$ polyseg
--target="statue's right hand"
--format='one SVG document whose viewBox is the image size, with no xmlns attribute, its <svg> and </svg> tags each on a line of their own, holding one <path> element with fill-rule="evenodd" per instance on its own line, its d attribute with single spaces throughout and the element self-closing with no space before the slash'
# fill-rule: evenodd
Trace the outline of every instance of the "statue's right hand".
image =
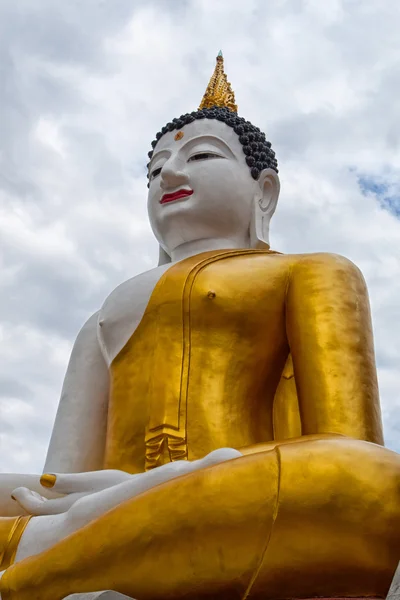
<svg viewBox="0 0 400 600">
<path fill-rule="evenodd" d="M 117 485 L 136 476 L 117 470 L 102 470 L 90 472 L 67 474 L 44 474 L 40 480 L 43 487 L 50 488 L 55 492 L 62 495 L 60 498 L 48 499 L 42 496 L 38 493 L 25 487 L 16 488 L 12 493 L 13 499 L 17 501 L 24 510 L 30 514 L 36 516 L 58 514 L 67 512 L 75 502 L 81 498 Z"/>
<path fill-rule="evenodd" d="M 54 499 L 47 499 L 35 492 L 26 488 L 18 488 L 12 492 L 15 499 L 29 513 L 35 516 L 50 515 L 65 513 L 69 511 L 79 513 L 82 508 L 88 520 L 93 515 L 101 513 L 105 506 L 109 508 L 129 498 L 136 496 L 153 487 L 176 477 L 229 460 L 243 456 L 240 452 L 231 448 L 221 448 L 211 452 L 203 458 L 193 461 L 182 460 L 168 463 L 147 472 L 132 475 L 123 471 L 113 470 L 106 470 L 72 474 L 46 474 L 41 477 L 41 483 L 45 487 L 65 496 Z"/>
<path fill-rule="evenodd" d="M 221 448 L 211 452 L 203 458 L 192 461 L 182 460 L 165 464 L 149 471 L 132 475 L 122 471 L 103 471 L 73 474 L 56 474 L 42 477 L 42 484 L 65 496 L 55 499 L 47 499 L 26 488 L 17 488 L 14 492 L 14 496 L 25 510 L 35 516 L 42 516 L 41 520 L 34 518 L 29 521 L 21 539 L 16 557 L 16 562 L 42 552 L 117 506 L 175 478 L 189 476 L 195 471 L 214 467 L 220 463 L 242 457 L 241 452 L 231 448 Z"/>
</svg>

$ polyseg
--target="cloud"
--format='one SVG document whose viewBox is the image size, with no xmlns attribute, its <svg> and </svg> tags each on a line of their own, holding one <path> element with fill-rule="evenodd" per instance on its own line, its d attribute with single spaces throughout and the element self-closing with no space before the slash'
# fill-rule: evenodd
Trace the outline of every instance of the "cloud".
<svg viewBox="0 0 400 600">
<path fill-rule="evenodd" d="M 80 327 L 118 283 L 156 264 L 157 249 L 146 218 L 146 156 L 154 135 L 168 120 L 198 106 L 213 67 L 215 55 L 221 46 L 241 114 L 262 128 L 272 141 L 280 163 L 282 194 L 271 232 L 274 247 L 286 252 L 331 251 L 346 255 L 362 267 L 370 292 L 387 445 L 400 451 L 399 367 L 400 363 L 400 231 L 399 206 L 400 139 L 398 41 L 400 10 L 396 0 L 355 2 L 341 0 L 278 0 L 267 5 L 260 0 L 219 0 L 190 0 L 177 2 L 114 0 L 75 2 L 44 0 L 15 2 L 4 0 L 0 5 L 0 67 L 2 80 L 0 122 L 0 256 L 2 272 L 0 283 L 0 469 L 4 471 L 39 471 L 44 459 L 70 349 Z"/>
</svg>

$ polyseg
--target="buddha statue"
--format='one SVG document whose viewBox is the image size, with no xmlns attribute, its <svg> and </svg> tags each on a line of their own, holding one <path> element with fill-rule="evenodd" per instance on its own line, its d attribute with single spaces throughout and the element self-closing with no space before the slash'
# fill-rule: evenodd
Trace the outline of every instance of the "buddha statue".
<svg viewBox="0 0 400 600">
<path fill-rule="evenodd" d="M 334 598 L 385 597 L 400 557 L 400 455 L 384 448 L 367 289 L 359 268 L 341 256 L 326 253 L 285 255 L 269 249 L 269 225 L 280 194 L 277 162 L 270 144 L 258 128 L 239 116 L 221 54 L 199 109 L 167 124 L 156 136 L 148 165 L 148 211 L 151 225 L 160 248 L 160 266 L 120 284 L 82 329 L 72 350 L 43 476 L 0 475 L 1 600 L 60 600 L 72 593 L 112 589 L 139 600 Z"/>
</svg>

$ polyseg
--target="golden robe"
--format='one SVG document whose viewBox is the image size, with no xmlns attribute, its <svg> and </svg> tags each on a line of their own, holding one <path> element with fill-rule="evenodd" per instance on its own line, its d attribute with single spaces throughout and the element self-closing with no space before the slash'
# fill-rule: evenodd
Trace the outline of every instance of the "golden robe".
<svg viewBox="0 0 400 600">
<path fill-rule="evenodd" d="M 116 507 L 47 551 L 8 568 L 0 583 L 3 600 L 59 600 L 71 593 L 111 589 L 142 600 L 219 598 L 260 600 L 285 598 L 385 596 L 400 556 L 400 456 L 382 447 L 382 436 L 368 301 L 362 275 L 352 264 L 340 257 L 325 254 L 288 256 L 255 250 L 207 252 L 172 266 L 158 282 L 138 329 L 111 365 L 111 385 L 105 466 L 135 473 L 181 458 L 195 459 L 221 446 L 240 448 L 246 456 L 174 479 Z"/>
<path fill-rule="evenodd" d="M 111 365 L 111 383 L 105 468 L 116 468 L 135 473 L 157 466 L 168 460 L 201 458 L 214 449 L 228 446 L 237 448 L 309 434 L 336 433 L 383 444 L 368 301 L 363 279 L 358 269 L 341 257 L 326 254 L 287 256 L 259 250 L 235 250 L 206 253 L 181 261 L 166 272 L 156 286 L 139 327 Z M 290 380 L 294 371 L 296 384 Z"/>
</svg>

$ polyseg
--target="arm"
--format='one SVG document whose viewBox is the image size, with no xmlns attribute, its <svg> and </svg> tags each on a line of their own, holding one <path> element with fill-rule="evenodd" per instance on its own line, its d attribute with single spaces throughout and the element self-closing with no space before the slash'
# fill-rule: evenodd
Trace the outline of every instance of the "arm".
<svg viewBox="0 0 400 600">
<path fill-rule="evenodd" d="M 103 468 L 103 459 L 106 432 L 109 386 L 109 378 L 108 369 L 100 349 L 97 337 L 97 321 L 98 313 L 95 313 L 86 323 L 80 332 L 74 345 L 63 386 L 61 397 L 45 464 L 45 472 L 78 472 L 95 470 Z"/>
<path fill-rule="evenodd" d="M 358 268 L 344 257 L 327 254 L 316 254 L 303 257 L 294 265 L 288 286 L 286 307 L 287 333 L 293 361 L 302 425 L 302 435 L 334 432 L 383 445 L 383 440 L 369 303 L 365 282 Z"/>
</svg>

